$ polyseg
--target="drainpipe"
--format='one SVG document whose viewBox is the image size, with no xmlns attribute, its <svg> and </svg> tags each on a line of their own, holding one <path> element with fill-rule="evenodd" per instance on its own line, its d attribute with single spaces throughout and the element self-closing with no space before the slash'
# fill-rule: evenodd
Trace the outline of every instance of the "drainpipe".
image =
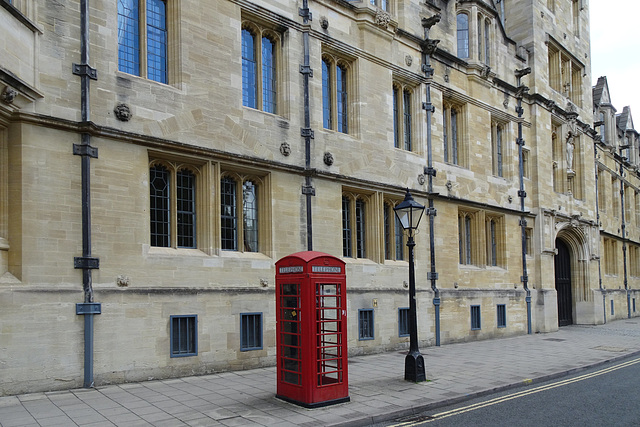
<svg viewBox="0 0 640 427">
<path fill-rule="evenodd" d="M 76 315 L 84 315 L 84 376 L 83 387 L 90 388 L 94 386 L 93 373 L 93 344 L 94 338 L 93 331 L 94 315 L 101 313 L 101 304 L 94 302 L 92 283 L 92 269 L 99 269 L 99 259 L 91 256 L 91 223 L 90 200 L 90 158 L 98 158 L 98 150 L 90 145 L 90 133 L 82 132 L 81 137 L 81 144 L 73 144 L 73 154 L 81 156 L 82 240 L 82 257 L 74 257 L 74 268 L 83 270 L 83 282 L 84 302 L 76 304 Z M 90 88 L 90 79 L 97 80 L 97 71 L 89 65 L 89 0 L 81 0 L 80 4 L 81 20 L 80 24 L 81 36 L 81 64 L 73 64 L 73 74 L 81 76 L 81 116 L 82 124 L 86 126 L 90 121 L 90 104 L 89 100 Z"/>
<path fill-rule="evenodd" d="M 631 145 L 621 145 L 619 148 L 620 156 L 619 160 L 620 164 L 620 187 L 621 209 L 621 226 L 622 240 L 623 262 L 623 282 L 626 293 L 627 300 L 628 318 L 631 318 L 630 291 L 628 287 L 627 266 L 627 258 L 626 253 L 627 249 L 626 244 L 627 239 L 626 236 L 625 211 L 624 196 L 624 174 L 623 163 L 626 158 L 622 156 L 622 151 L 629 148 Z"/>
<path fill-rule="evenodd" d="M 431 17 L 422 19 L 422 25 L 424 29 L 424 40 L 422 44 L 423 61 L 422 70 L 425 74 L 426 78 L 426 101 L 423 105 L 427 115 L 427 166 L 424 170 L 424 174 L 428 176 L 428 203 L 430 250 L 430 271 L 427 278 L 431 281 L 431 287 L 434 293 L 433 303 L 435 311 L 435 342 L 436 346 L 440 346 L 440 292 L 436 284 L 438 276 L 436 270 L 435 249 L 434 222 L 437 211 L 434 207 L 433 179 L 436 175 L 436 171 L 432 165 L 432 154 L 431 127 L 432 115 L 435 109 L 431 102 L 431 95 L 430 91 L 434 70 L 430 64 L 430 57 L 436 50 L 439 40 L 429 39 L 429 31 L 432 26 L 439 22 L 441 18 L 441 14 L 436 14 Z"/>
<path fill-rule="evenodd" d="M 303 19 L 303 25 L 304 61 L 300 68 L 300 72 L 303 76 L 304 127 L 301 130 L 301 135 L 305 141 L 305 183 L 302 188 L 302 194 L 305 194 L 306 201 L 307 251 L 313 250 L 312 229 L 312 197 L 315 196 L 315 190 L 311 181 L 311 140 L 315 136 L 310 124 L 309 78 L 313 76 L 313 72 L 310 66 L 310 54 L 309 41 L 310 23 L 312 16 L 308 6 L 308 0 L 303 0 L 303 7 L 299 9 L 299 14 Z"/>
<path fill-rule="evenodd" d="M 597 142 L 594 138 L 594 155 L 595 177 L 595 186 L 596 194 L 595 192 L 596 212 L 596 220 L 598 228 L 600 228 L 599 200 L 599 178 L 598 169 Z M 601 257 L 599 255 L 598 260 L 598 268 L 599 288 L 602 294 L 603 304 L 603 322 L 605 325 L 607 321 L 606 314 L 606 293 L 602 285 L 601 261 Z M 602 125 L 603 121 L 594 123 L 594 127 L 598 127 Z M 601 137 L 605 137 L 602 134 Z"/>
<path fill-rule="evenodd" d="M 516 142 L 518 146 L 519 162 L 519 188 L 518 195 L 520 198 L 520 205 L 522 214 L 520 219 L 523 275 L 521 278 L 526 295 L 525 299 L 527 308 L 527 328 L 528 334 L 532 334 L 531 315 L 531 292 L 528 286 L 528 279 L 526 259 L 526 228 L 527 222 L 524 215 L 525 209 L 525 204 L 526 192 L 524 189 L 524 178 L 523 147 L 526 143 L 522 137 L 522 116 L 524 111 L 522 107 L 522 99 L 524 94 L 528 92 L 529 88 L 521 84 L 521 78 L 531 72 L 531 67 L 522 69 L 517 69 L 515 73 L 517 80 L 517 94 L 516 92 L 517 104 L 516 111 L 518 115 L 518 137 Z"/>
</svg>

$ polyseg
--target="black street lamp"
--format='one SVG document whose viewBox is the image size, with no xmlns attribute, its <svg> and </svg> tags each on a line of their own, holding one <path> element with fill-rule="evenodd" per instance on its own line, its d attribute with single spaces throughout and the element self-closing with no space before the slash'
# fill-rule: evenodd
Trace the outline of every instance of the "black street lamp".
<svg viewBox="0 0 640 427">
<path fill-rule="evenodd" d="M 414 249 L 415 245 L 414 236 L 424 211 L 426 207 L 414 201 L 408 188 L 404 200 L 393 209 L 404 230 L 406 230 L 408 235 L 407 246 L 409 249 L 409 321 L 410 343 L 409 352 L 405 359 L 405 380 L 409 381 L 418 382 L 425 381 L 426 379 L 424 360 L 418 348 L 418 344 L 415 282 L 414 259 Z"/>
</svg>

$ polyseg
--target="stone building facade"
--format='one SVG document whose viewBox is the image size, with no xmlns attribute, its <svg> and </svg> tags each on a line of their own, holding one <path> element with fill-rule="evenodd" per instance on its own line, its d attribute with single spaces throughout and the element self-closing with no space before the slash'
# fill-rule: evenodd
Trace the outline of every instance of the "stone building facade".
<svg viewBox="0 0 640 427">
<path fill-rule="evenodd" d="M 590 82 L 589 0 L 117 0 L 0 0 L 0 377 L 0 395 L 82 386 L 87 315 L 77 314 L 77 304 L 100 308 L 93 318 L 93 373 L 96 385 L 274 365 L 276 361 L 274 263 L 283 256 L 310 249 L 341 257 L 347 264 L 349 354 L 359 354 L 406 348 L 408 251 L 392 212 L 408 188 L 419 203 L 433 206 L 434 233 L 429 232 L 427 213 L 416 237 L 418 327 L 421 347 L 440 344 L 552 331 L 568 323 L 595 324 L 635 315 L 640 286 L 640 146 L 628 106 L 618 115 L 610 100 L 605 78 Z"/>
</svg>

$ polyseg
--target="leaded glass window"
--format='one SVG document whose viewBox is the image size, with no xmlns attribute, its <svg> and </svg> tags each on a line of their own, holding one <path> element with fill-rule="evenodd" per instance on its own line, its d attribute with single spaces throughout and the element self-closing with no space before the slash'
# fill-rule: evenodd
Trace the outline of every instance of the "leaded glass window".
<svg viewBox="0 0 640 427">
<path fill-rule="evenodd" d="M 469 58 L 469 19 L 468 15 L 464 13 L 457 14 L 457 56 L 461 58 Z"/>
</svg>

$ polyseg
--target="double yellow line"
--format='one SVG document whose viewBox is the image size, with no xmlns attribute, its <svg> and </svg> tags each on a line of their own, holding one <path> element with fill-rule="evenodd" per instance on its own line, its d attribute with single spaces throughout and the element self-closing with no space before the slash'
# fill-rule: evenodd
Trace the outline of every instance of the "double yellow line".
<svg viewBox="0 0 640 427">
<path fill-rule="evenodd" d="M 591 373 L 564 380 L 530 389 L 481 402 L 452 410 L 432 415 L 429 419 L 417 422 L 413 421 L 396 424 L 388 427 L 406 427 L 435 421 L 456 415 L 468 412 L 511 400 L 574 383 L 609 373 L 635 364 L 640 363 L 640 358 L 625 362 Z M 531 383 L 532 380 L 528 379 L 523 383 Z"/>
</svg>

